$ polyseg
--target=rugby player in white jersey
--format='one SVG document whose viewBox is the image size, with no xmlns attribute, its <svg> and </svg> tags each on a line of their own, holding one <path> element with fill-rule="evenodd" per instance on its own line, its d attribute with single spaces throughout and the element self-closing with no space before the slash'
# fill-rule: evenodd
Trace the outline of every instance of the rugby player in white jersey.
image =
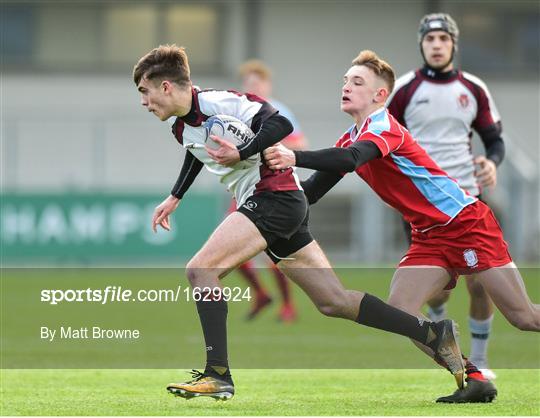
<svg viewBox="0 0 540 418">
<path fill-rule="evenodd" d="M 230 91 L 200 90 L 193 87 L 185 50 L 174 45 L 165 45 L 154 49 L 140 59 L 134 68 L 133 79 L 141 95 L 141 104 L 162 121 L 177 117 L 172 129 L 176 139 L 187 151 L 183 166 L 171 193 L 155 210 L 151 227 L 170 230 L 170 215 L 176 210 L 189 187 L 203 166 L 212 173 L 234 194 L 239 208 L 221 223 L 185 268 L 190 285 L 202 295 L 196 303 L 205 341 L 207 361 L 203 372 L 194 371 L 194 380 L 169 384 L 167 391 L 188 399 L 199 395 L 228 400 L 235 392 L 228 364 L 226 322 L 227 303 L 221 292 L 220 280 L 236 267 L 264 250 L 281 270 L 309 296 L 322 314 L 354 321 L 358 323 L 409 337 L 443 358 L 459 385 L 463 388 L 465 371 L 456 337 L 455 325 L 450 319 L 436 323 L 425 321 L 389 305 L 369 294 L 345 289 L 333 271 L 327 259 L 308 229 L 308 203 L 293 168 L 273 171 L 261 160 L 260 153 L 292 132 L 291 123 L 260 97 Z M 221 146 L 216 151 L 205 145 L 207 137 L 203 122 L 215 114 L 232 116 L 242 121 L 256 133 L 252 139 L 238 147 L 215 136 L 210 137 Z M 256 155 L 259 161 L 247 168 L 242 161 Z"/>
<path fill-rule="evenodd" d="M 422 68 L 407 73 L 396 81 L 396 86 L 387 104 L 389 111 L 419 142 L 436 162 L 444 170 L 472 195 L 481 198 L 480 193 L 483 188 L 495 186 L 497 181 L 497 166 L 503 161 L 505 149 L 501 133 L 501 120 L 492 98 L 486 86 L 479 78 L 454 67 L 453 59 L 458 45 L 459 32 L 457 24 L 447 13 L 427 14 L 421 19 L 418 34 L 418 40 L 424 63 Z M 486 378 L 492 379 L 496 376 L 488 367 L 487 351 L 493 316 L 493 304 L 481 284 L 474 279 L 474 275 L 467 275 L 466 282 L 470 297 L 469 327 L 471 334 L 470 360 L 479 367 Z M 428 302 L 428 316 L 433 320 L 440 320 L 446 316 L 446 303 L 451 293 L 447 289 Z M 471 148 L 472 128 L 478 133 L 485 147 L 485 155 L 474 157 Z M 411 226 L 405 221 L 405 229 L 409 244 L 411 237 Z"/>
</svg>

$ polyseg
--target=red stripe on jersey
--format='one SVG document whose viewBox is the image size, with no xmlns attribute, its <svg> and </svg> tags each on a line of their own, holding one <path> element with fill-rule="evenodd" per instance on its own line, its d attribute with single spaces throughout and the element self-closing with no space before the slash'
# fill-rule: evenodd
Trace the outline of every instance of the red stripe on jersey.
<svg viewBox="0 0 540 418">
<path fill-rule="evenodd" d="M 265 164 L 263 164 L 259 167 L 261 180 L 256 184 L 255 193 L 259 193 L 265 191 L 288 191 L 301 190 L 295 180 L 293 173 L 293 169 L 291 168 L 275 171 L 269 169 Z"/>
</svg>

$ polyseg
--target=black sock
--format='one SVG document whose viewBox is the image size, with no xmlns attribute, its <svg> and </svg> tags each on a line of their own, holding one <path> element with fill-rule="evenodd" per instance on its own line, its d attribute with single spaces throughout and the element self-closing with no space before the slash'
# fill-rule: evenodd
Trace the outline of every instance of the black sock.
<svg viewBox="0 0 540 418">
<path fill-rule="evenodd" d="M 360 324 L 405 336 L 415 340 L 434 349 L 431 345 L 435 342 L 436 338 L 434 323 L 430 322 L 409 314 L 387 304 L 378 298 L 366 293 L 360 304 L 359 314 L 356 320 Z"/>
<path fill-rule="evenodd" d="M 201 293 L 201 300 L 196 303 L 203 331 L 205 342 L 207 357 L 205 373 L 227 380 L 231 380 L 228 363 L 227 344 L 227 329 L 226 325 L 228 310 L 227 302 L 221 299 L 217 300 L 202 300 L 205 299 L 212 299 L 211 295 L 207 296 Z"/>
</svg>

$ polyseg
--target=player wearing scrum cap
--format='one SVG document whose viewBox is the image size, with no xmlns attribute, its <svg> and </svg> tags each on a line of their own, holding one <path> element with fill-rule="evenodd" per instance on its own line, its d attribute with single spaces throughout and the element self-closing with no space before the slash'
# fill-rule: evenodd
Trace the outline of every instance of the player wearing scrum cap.
<svg viewBox="0 0 540 418">
<path fill-rule="evenodd" d="M 407 128 L 443 170 L 471 194 L 480 198 L 481 190 L 487 187 L 495 187 L 497 180 L 497 166 L 502 162 L 505 152 L 504 142 L 501 136 L 501 119 L 486 85 L 477 77 L 455 68 L 454 57 L 458 47 L 459 31 L 457 24 L 450 15 L 442 13 L 427 14 L 421 19 L 418 31 L 418 40 L 424 63 L 423 67 L 405 74 L 396 81 L 396 86 L 387 104 L 390 112 L 401 124 Z M 471 334 L 470 360 L 481 369 L 485 378 L 494 379 L 495 375 L 488 367 L 487 353 L 488 341 L 493 319 L 493 304 L 481 284 L 471 274 L 465 278 L 470 297 L 469 327 Z M 450 292 L 444 291 L 428 302 L 429 308 L 428 314 L 432 321 L 446 317 L 446 305 Z M 471 147 L 472 128 L 478 133 L 485 147 L 485 155 L 473 157 Z M 410 244 L 411 225 L 405 221 L 405 231 Z"/>
<path fill-rule="evenodd" d="M 206 366 L 203 372 L 194 371 L 193 381 L 169 384 L 168 391 L 184 398 L 206 396 L 225 400 L 234 396 L 234 387 L 228 363 L 226 322 L 228 309 L 226 300 L 220 296 L 221 281 L 230 271 L 264 250 L 279 268 L 305 292 L 323 315 L 351 320 L 360 324 L 407 336 L 442 357 L 462 387 L 465 372 L 457 339 L 455 324 L 448 319 L 437 323 L 420 320 L 366 293 L 345 289 L 333 271 L 327 259 L 308 229 L 308 203 L 293 169 L 273 171 L 264 162 L 241 170 L 237 164 L 278 142 L 292 131 L 291 123 L 260 97 L 230 91 L 198 90 L 192 86 L 187 54 L 184 49 L 173 45 L 165 45 L 154 49 L 140 59 L 134 68 L 133 79 L 141 95 L 141 104 L 163 121 L 176 116 L 172 133 L 187 152 L 179 177 L 170 195 L 155 210 L 151 225 L 155 231 L 158 226 L 170 230 L 170 217 L 204 165 L 235 195 L 238 208 L 219 225 L 186 267 L 186 274 L 193 289 L 209 289 L 196 301 L 206 346 Z M 206 132 L 202 122 L 215 115 L 233 116 L 248 125 L 256 135 L 248 142 L 238 147 L 215 136 L 211 137 L 220 147 L 216 151 L 206 146 Z"/>
</svg>

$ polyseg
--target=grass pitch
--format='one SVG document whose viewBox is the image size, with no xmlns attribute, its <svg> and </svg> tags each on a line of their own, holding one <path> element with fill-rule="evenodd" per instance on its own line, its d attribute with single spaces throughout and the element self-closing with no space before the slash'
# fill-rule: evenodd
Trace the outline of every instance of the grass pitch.
<svg viewBox="0 0 540 418">
<path fill-rule="evenodd" d="M 322 317 L 304 294 L 293 288 L 299 312 L 299 321 L 287 326 L 275 321 L 278 304 L 273 305 L 252 322 L 243 320 L 250 303 L 229 303 L 229 350 L 237 394 L 231 401 L 223 402 L 199 398 L 188 401 L 168 394 L 164 388 L 172 381 L 184 381 L 191 377 L 183 370 L 204 365 L 203 342 L 194 304 L 185 302 L 155 306 L 147 304 L 94 306 L 89 304 L 48 306 L 39 302 L 39 288 L 48 286 L 47 271 L 39 271 L 40 278 L 33 289 L 23 272 L 18 272 L 16 280 L 2 286 L 2 365 L 6 368 L 6 359 L 16 365 L 1 370 L 0 411 L 2 415 L 200 415 L 204 416 L 275 415 L 375 415 L 452 416 L 475 415 L 540 416 L 540 337 L 538 333 L 521 332 L 509 325 L 498 312 L 495 317 L 489 351 L 491 365 L 497 373 L 498 398 L 493 404 L 436 405 L 435 398 L 454 392 L 454 379 L 421 354 L 406 339 L 345 321 Z M 130 369 L 118 362 L 128 359 L 130 344 L 108 342 L 92 345 L 85 341 L 53 345 L 39 340 L 37 324 L 69 324 L 86 319 L 98 321 L 98 315 L 121 322 L 129 320 L 142 329 L 149 340 L 148 352 L 132 352 L 129 360 L 140 369 Z M 357 269 L 337 272 L 348 288 L 365 290 L 384 299 L 387 295 L 392 269 L 364 270 Z M 449 316 L 461 323 L 462 347 L 466 354 L 469 349 L 469 334 L 467 328 L 468 300 L 464 283 L 459 283 L 449 304 Z M 540 302 L 540 283 L 538 269 L 522 270 L 532 301 Z M 114 276 L 108 270 L 104 283 L 116 285 L 122 280 L 133 287 L 134 273 L 115 269 Z M 156 269 L 151 286 L 158 288 L 157 280 L 168 272 Z M 111 357 L 109 364 L 118 366 L 97 368 L 104 354 Z M 237 277 L 226 280 L 226 286 L 246 285 Z M 88 277 L 89 286 L 98 286 L 100 278 Z M 10 315 L 14 312 L 31 312 L 31 315 Z M 68 360 L 80 366 L 63 366 Z"/>
<path fill-rule="evenodd" d="M 320 415 L 367 415 L 376 416 L 391 415 L 436 416 L 469 415 L 538 416 L 540 412 L 540 370 L 508 370 L 497 370 L 499 397 L 492 404 L 466 404 L 458 405 L 436 404 L 434 398 L 453 392 L 451 376 L 441 370 L 239 370 L 234 373 L 237 393 L 232 400 L 225 402 L 204 398 L 185 400 L 166 393 L 165 386 L 171 380 L 183 379 L 189 375 L 172 370 L 3 370 L 2 375 L 2 415 L 192 415 L 212 416 L 217 415 L 301 415 L 315 416 Z"/>
</svg>

